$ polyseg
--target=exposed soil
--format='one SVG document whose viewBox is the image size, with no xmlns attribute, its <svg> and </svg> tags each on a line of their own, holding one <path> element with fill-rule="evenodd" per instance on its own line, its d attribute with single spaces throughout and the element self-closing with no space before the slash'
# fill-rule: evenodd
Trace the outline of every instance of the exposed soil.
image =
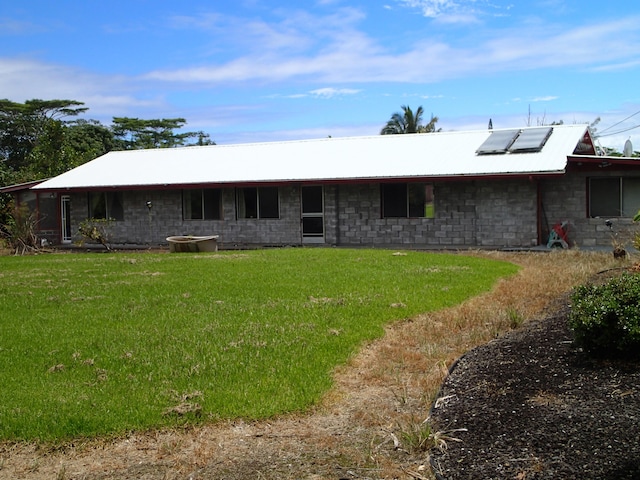
<svg viewBox="0 0 640 480">
<path fill-rule="evenodd" d="M 33 443 L 0 443 L 0 479 L 112 480 L 119 479 L 231 479 L 403 479 L 422 480 L 434 478 L 429 464 L 433 464 L 443 479 L 640 478 L 640 368 L 634 363 L 589 361 L 573 347 L 564 317 L 566 301 L 558 303 L 547 316 L 539 314 L 555 297 L 611 260 L 607 257 L 565 251 L 557 254 L 482 254 L 522 264 L 522 273 L 499 283 L 494 290 L 453 308 L 390 324 L 383 338 L 365 346 L 351 361 L 335 371 L 335 387 L 312 411 L 255 423 L 236 420 L 179 430 L 138 432 L 112 439 L 92 439 L 56 446 Z M 447 450 L 426 450 L 417 440 L 450 364 L 466 351 L 445 383 L 432 418 Z M 524 327 L 502 336 L 515 320 L 529 320 Z M 545 285 L 551 270 L 556 270 L 556 283 Z"/>
<path fill-rule="evenodd" d="M 461 358 L 446 381 L 431 418 L 435 429 L 444 433 L 447 448 L 433 454 L 432 463 L 439 478 L 449 479 L 640 479 L 640 363 L 631 361 L 593 360 L 574 346 L 572 334 L 567 325 L 566 309 L 560 306 L 557 312 L 546 319 L 510 333 L 470 352 Z"/>
</svg>

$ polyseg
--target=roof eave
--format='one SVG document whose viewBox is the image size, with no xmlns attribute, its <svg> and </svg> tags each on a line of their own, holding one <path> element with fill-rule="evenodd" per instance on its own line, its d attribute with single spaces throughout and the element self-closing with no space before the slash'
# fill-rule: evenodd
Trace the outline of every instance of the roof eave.
<svg viewBox="0 0 640 480">
<path fill-rule="evenodd" d="M 630 157 L 601 156 L 595 155 L 572 155 L 568 157 L 569 162 L 574 163 L 583 163 L 598 164 L 607 163 L 613 165 L 631 165 L 640 167 L 640 158 Z"/>
<path fill-rule="evenodd" d="M 225 188 L 248 187 L 323 184 L 350 184 L 406 182 L 433 181 L 449 182 L 454 181 L 487 180 L 494 180 L 524 178 L 529 179 L 542 177 L 561 176 L 567 173 L 563 170 L 545 171 L 515 172 L 483 173 L 432 174 L 390 177 L 361 177 L 339 178 L 293 179 L 273 179 L 257 181 L 200 182 L 199 183 L 163 184 L 144 185 L 138 184 L 111 186 L 89 186 L 46 188 L 39 188 L 37 190 L 60 193 L 69 192 L 143 190 L 174 190 L 204 188 Z"/>
<path fill-rule="evenodd" d="M 44 180 L 39 180 L 27 182 L 11 185 L 0 187 L 0 193 L 11 193 L 19 191 L 26 190 L 30 189 L 46 181 L 48 179 L 42 179 Z"/>
</svg>

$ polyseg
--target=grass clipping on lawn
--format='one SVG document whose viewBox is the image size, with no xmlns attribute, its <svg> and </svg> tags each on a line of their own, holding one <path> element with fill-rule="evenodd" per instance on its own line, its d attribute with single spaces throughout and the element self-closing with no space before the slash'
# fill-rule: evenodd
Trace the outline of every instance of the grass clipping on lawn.
<svg viewBox="0 0 640 480">
<path fill-rule="evenodd" d="M 476 252 L 471 255 L 516 263 L 523 268 L 519 273 L 499 282 L 492 291 L 475 297 L 457 306 L 394 323 L 386 328 L 384 337 L 370 343 L 335 373 L 335 386 L 314 411 L 303 415 L 291 415 L 260 422 L 227 421 L 187 429 L 155 431 L 135 434 L 122 438 L 89 441 L 52 450 L 33 444 L 7 444 L 0 447 L 0 479 L 4 474 L 31 478 L 77 476 L 88 478 L 136 478 L 145 474 L 152 478 L 181 478 L 196 472 L 215 478 L 338 478 L 342 477 L 375 478 L 430 478 L 426 453 L 411 448 L 450 365 L 463 353 L 528 320 L 538 317 L 554 299 L 599 271 L 621 265 L 610 254 L 573 251 L 555 251 L 547 253 Z"/>
</svg>

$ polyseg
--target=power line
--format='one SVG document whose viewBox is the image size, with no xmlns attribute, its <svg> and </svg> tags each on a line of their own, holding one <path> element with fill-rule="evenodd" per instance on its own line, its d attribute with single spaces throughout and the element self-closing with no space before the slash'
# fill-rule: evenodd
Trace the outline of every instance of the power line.
<svg viewBox="0 0 640 480">
<path fill-rule="evenodd" d="M 618 125 L 619 125 L 629 119 L 640 113 L 640 111 L 637 111 L 624 119 L 608 127 L 601 131 L 602 132 L 604 132 Z M 599 136 L 606 136 L 608 135 L 603 135 L 599 134 Z M 627 130 L 623 130 L 622 132 L 617 132 L 620 133 L 625 131 Z M 631 127 L 634 128 L 638 128 L 636 127 Z M 612 135 L 614 134 L 609 134 Z"/>
<path fill-rule="evenodd" d="M 599 133 L 598 132 L 597 137 L 604 137 L 616 135 L 622 133 L 638 128 L 640 128 L 640 125 L 636 125 L 636 126 L 631 127 L 611 133 L 605 134 L 604 135 Z"/>
</svg>

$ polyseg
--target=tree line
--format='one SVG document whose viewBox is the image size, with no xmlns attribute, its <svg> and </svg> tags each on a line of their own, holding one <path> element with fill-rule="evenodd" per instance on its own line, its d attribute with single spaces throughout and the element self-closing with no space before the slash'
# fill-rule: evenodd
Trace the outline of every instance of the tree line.
<svg viewBox="0 0 640 480">
<path fill-rule="evenodd" d="M 181 131 L 187 122 L 184 118 L 148 119 L 125 117 L 113 117 L 112 124 L 107 126 L 96 120 L 78 118 L 89 110 L 81 101 L 59 99 L 50 100 L 32 99 L 21 103 L 3 99 L 0 103 L 0 186 L 29 182 L 56 176 L 113 150 L 128 150 L 216 144 L 202 131 L 185 132 Z M 402 113 L 394 113 L 380 133 L 385 134 L 424 133 L 437 131 L 435 125 L 439 118 L 432 116 L 428 124 L 421 123 L 424 111 L 421 105 L 415 112 L 408 106 L 402 106 Z"/>
<path fill-rule="evenodd" d="M 3 99 L 0 103 L 0 186 L 20 183 L 43 179 L 58 175 L 113 150 L 127 150 L 151 148 L 168 148 L 193 145 L 210 145 L 215 143 L 203 131 L 185 132 L 181 130 L 187 123 L 184 118 L 144 119 L 125 117 L 114 117 L 111 125 L 107 126 L 96 120 L 78 118 L 88 110 L 81 101 L 70 100 L 48 100 L 32 99 L 21 103 Z"/>
<path fill-rule="evenodd" d="M 126 150 L 177 147 L 195 145 L 214 145 L 209 135 L 201 131 L 186 132 L 182 131 L 187 122 L 184 118 L 146 119 L 127 117 L 113 117 L 111 126 L 106 126 L 96 120 L 77 118 L 88 110 L 81 101 L 69 100 L 46 100 L 34 99 L 19 103 L 4 99 L 0 101 L 0 186 L 21 183 L 53 177 L 113 150 Z M 423 123 L 424 109 L 420 105 L 415 111 L 403 104 L 401 112 L 394 113 L 380 131 L 381 135 L 398 134 L 427 133 L 442 131 L 436 125 L 439 119 L 432 114 L 428 122 Z M 613 156 L 622 154 L 608 147 L 604 153 Z M 590 126 L 595 135 L 598 118 Z M 633 152 L 632 156 L 637 156 L 639 152 Z"/>
</svg>

